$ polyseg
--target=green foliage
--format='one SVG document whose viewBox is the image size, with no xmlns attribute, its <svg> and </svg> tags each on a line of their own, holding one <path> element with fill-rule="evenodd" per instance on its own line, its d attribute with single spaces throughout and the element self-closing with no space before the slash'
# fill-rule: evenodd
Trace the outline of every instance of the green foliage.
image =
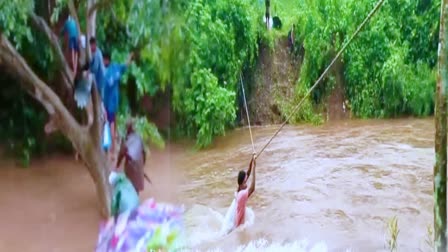
<svg viewBox="0 0 448 252">
<path fill-rule="evenodd" d="M 288 32 L 291 28 L 293 23 L 295 22 L 297 17 L 296 15 L 299 11 L 300 6 L 299 3 L 301 1 L 293 0 L 283 0 L 281 1 L 271 1 L 271 16 L 279 16 L 282 22 L 282 29 L 280 33 L 279 34 L 283 36 L 286 36 Z M 264 10 L 264 4 L 263 6 L 263 12 Z"/>
<path fill-rule="evenodd" d="M 194 73 L 191 78 L 191 87 L 185 90 L 185 97 L 187 97 L 184 108 L 185 114 L 192 115 L 186 118 L 187 132 L 191 135 L 197 132 L 197 143 L 200 148 L 211 144 L 213 135 L 220 135 L 225 133 L 225 127 L 226 123 L 231 122 L 235 119 L 236 115 L 235 109 L 233 102 L 235 99 L 235 92 L 227 90 L 227 89 L 218 85 L 218 80 L 209 70 L 200 70 Z"/>
<path fill-rule="evenodd" d="M 225 131 L 226 126 L 231 126 L 236 117 L 228 113 L 235 114 L 236 98 L 235 93 L 237 89 L 238 77 L 241 72 L 252 67 L 255 60 L 258 47 L 257 43 L 258 35 L 258 24 L 253 17 L 257 14 L 248 1 L 239 0 L 225 1 L 221 0 L 211 1 L 196 0 L 179 4 L 187 9 L 179 18 L 172 17 L 167 29 L 160 33 L 164 42 L 159 44 L 166 46 L 155 51 L 151 44 L 145 53 L 147 61 L 152 65 L 153 72 L 157 76 L 155 80 L 162 89 L 166 85 L 172 85 L 172 104 L 177 117 L 182 119 L 177 121 L 180 134 L 197 138 L 197 146 L 203 147 L 211 143 L 213 136 L 221 134 Z M 224 111 L 207 107 L 210 103 L 224 108 Z M 157 90 L 147 84 L 148 90 Z M 200 96 L 204 97 L 204 101 L 198 100 Z M 161 53 L 164 57 L 158 56 L 157 52 Z M 216 94 L 207 89 L 216 90 Z M 160 63 L 160 58 L 167 59 Z M 204 80 L 213 81 L 209 84 Z M 173 25 L 172 20 L 177 20 Z M 183 48 L 177 48 L 180 44 Z"/>
<path fill-rule="evenodd" d="M 303 121 L 307 122 L 311 122 L 312 124 L 317 125 L 322 123 L 322 117 L 315 113 L 314 110 L 313 105 L 310 99 L 305 99 L 302 105 L 296 110 L 294 114 L 293 113 L 295 108 L 301 101 L 308 91 L 305 85 L 296 85 L 295 90 L 295 95 L 293 101 L 283 101 L 284 97 L 277 97 L 277 101 L 278 101 L 280 105 L 280 109 L 285 117 L 292 115 L 291 120 L 290 118 L 289 123 L 297 123 Z"/>
<path fill-rule="evenodd" d="M 377 0 L 298 0 L 272 1 L 271 14 L 279 16 L 284 24 L 281 31 L 266 31 L 263 19 L 265 9 L 264 1 L 240 0 L 116 1 L 111 2 L 97 13 L 97 39 L 102 50 L 111 53 L 113 61 L 124 63 L 129 53 L 134 52 L 136 57 L 122 80 L 121 91 L 126 92 L 128 83 L 136 83 L 136 98 L 149 95 L 155 98 L 164 91 L 172 94 L 171 104 L 177 119 L 176 127 L 180 135 L 196 138 L 198 147 L 204 147 L 211 143 L 214 136 L 224 134 L 226 129 L 233 126 L 236 112 L 239 76 L 242 72 L 249 76 L 257 59 L 260 42 L 273 50 L 277 36 L 285 36 L 292 24 L 296 24 L 295 35 L 296 49 L 303 45 L 305 53 L 294 98 L 291 102 L 280 103 L 282 112 L 287 115 L 302 98 L 338 51 L 375 4 Z M 433 113 L 433 95 L 434 89 L 440 0 L 433 1 L 421 0 L 398 0 L 387 2 L 348 48 L 341 58 L 346 95 L 353 114 L 359 117 L 391 117 L 403 115 L 425 116 Z M 30 0 L 0 1 L 0 32 L 7 35 L 39 76 L 53 87 L 56 65 L 46 37 L 28 24 L 27 14 L 31 11 L 39 12 L 48 4 Z M 11 106 L 19 108 L 3 117 L 12 119 L 12 125 L 3 120 L 2 128 L 12 132 L 25 122 L 30 122 L 12 135 L 22 137 L 21 146 L 32 152 L 37 148 L 44 121 L 41 106 L 15 99 L 11 101 Z M 291 122 L 306 121 L 318 123 L 322 120 L 316 113 L 316 107 L 332 89 L 336 80 L 330 73 L 293 118 Z M 138 128 L 145 140 L 163 148 L 163 140 L 155 126 L 148 121 L 144 115 L 137 115 Z M 57 0 L 54 8 L 45 19 L 51 19 L 53 24 L 57 22 L 67 7 L 67 0 Z M 78 11 L 81 29 L 85 33 L 86 1 L 81 1 Z M 129 113 L 129 102 L 124 93 L 121 97 L 120 112 Z M 126 116 L 118 116 L 121 124 Z M 22 153 L 26 160 L 29 155 L 26 151 Z"/>
<path fill-rule="evenodd" d="M 278 33 L 275 31 L 271 32 L 268 32 L 262 33 L 261 38 L 261 44 L 265 45 L 272 51 L 274 50 L 277 36 L 278 36 Z"/>
<path fill-rule="evenodd" d="M 223 134 L 226 127 L 232 125 L 235 119 L 236 94 L 238 87 L 239 74 L 246 69 L 250 69 L 254 64 L 258 48 L 257 44 L 259 25 L 255 18 L 257 14 L 256 9 L 247 1 L 232 0 L 228 1 L 220 0 L 210 1 L 196 0 L 189 3 L 184 17 L 186 26 L 185 31 L 185 43 L 190 46 L 187 60 L 181 68 L 183 68 L 182 85 L 174 86 L 172 104 L 179 118 L 177 127 L 181 133 L 191 136 L 196 136 L 198 147 L 204 147 L 211 143 L 213 136 Z"/>
<path fill-rule="evenodd" d="M 29 97 L 19 90 L 7 83 L 14 83 L 9 79 L 3 79 L 2 82 L 6 85 L 0 95 L 0 102 L 1 106 L 0 113 L 0 121 L 3 122 L 0 126 L 0 137 L 5 144 L 8 150 L 20 160 L 23 166 L 28 166 L 33 153 L 40 153 L 44 150 L 43 133 L 43 127 L 45 116 L 44 112 L 36 109 L 36 103 Z"/>
<path fill-rule="evenodd" d="M 187 118 L 179 121 L 177 127 L 182 135 L 196 137 L 198 145 L 202 147 L 211 143 L 213 136 L 223 134 L 226 128 L 232 125 L 235 119 L 236 93 L 239 73 L 250 70 L 257 56 L 259 32 L 261 25 L 261 18 L 260 6 L 254 6 L 250 0 L 178 1 L 133 1 L 112 1 L 97 13 L 97 28 L 96 35 L 99 47 L 105 52 L 111 52 L 113 61 L 124 63 L 130 51 L 135 52 L 135 62 L 131 64 L 121 83 L 124 92 L 129 81 L 135 82 L 137 89 L 137 98 L 147 95 L 154 96 L 168 88 L 172 91 L 172 106 L 178 118 Z M 0 28 L 11 37 L 17 46 L 25 45 L 20 52 L 44 80 L 51 84 L 56 68 L 47 38 L 27 24 L 27 14 L 31 11 L 39 12 L 39 7 L 48 5 L 39 3 L 34 10 L 34 1 L 22 0 L 20 6 L 9 2 L 2 3 L 2 10 L 9 10 L 0 14 Z M 162 138 L 154 125 L 141 119 L 138 125 L 145 139 L 149 139 L 158 146 L 163 146 Z M 51 25 L 56 24 L 67 10 L 68 0 L 57 0 L 54 8 L 47 15 L 46 19 L 51 20 Z M 78 15 L 81 27 L 81 33 L 85 33 L 86 2 L 82 2 L 78 7 Z M 121 94 L 120 111 L 126 113 L 129 109 L 129 101 Z M 38 111 L 42 108 L 38 106 L 32 108 Z M 36 48 L 45 48 L 45 50 L 36 50 Z M 198 100 L 202 96 L 205 100 Z"/>
<path fill-rule="evenodd" d="M 134 1 L 123 19 L 127 26 L 126 31 L 127 39 L 118 39 L 123 45 L 119 49 L 123 51 L 121 48 L 131 48 L 138 49 L 139 59 L 137 67 L 131 70 L 137 81 L 138 90 L 140 95 L 148 92 L 155 94 L 156 86 L 164 90 L 168 84 L 179 84 L 184 74 L 183 64 L 186 60 L 186 54 L 188 49 L 187 44 L 183 43 L 184 35 L 184 24 L 179 12 L 182 1 L 177 1 L 173 3 L 165 1 Z"/>
<path fill-rule="evenodd" d="M 5 34 L 8 37 L 12 39 L 17 48 L 21 47 L 22 40 L 24 37 L 30 40 L 32 39 L 29 27 L 27 25 L 28 13 L 33 10 L 34 6 L 34 1 L 30 0 L 19 0 L 15 1 L 0 1 L 0 32 Z"/>
<path fill-rule="evenodd" d="M 413 1 L 399 0 L 386 3 L 382 8 L 352 43 L 343 55 L 343 62 L 345 70 L 346 92 L 354 115 L 360 117 L 392 117 L 402 115 L 424 116 L 433 113 L 433 88 L 435 81 L 433 69 L 436 61 L 438 18 L 438 7 L 441 1 Z M 304 64 L 301 70 L 301 80 L 300 85 L 311 86 L 334 56 L 336 52 L 355 30 L 372 8 L 376 2 L 372 0 L 352 1 L 335 0 L 331 1 L 311 1 L 307 0 L 300 3 L 298 18 L 298 27 L 296 34 L 298 44 L 303 43 L 305 50 Z M 323 98 L 321 94 L 325 94 L 332 89 L 327 77 L 326 82 L 320 84 L 312 96 Z"/>
<path fill-rule="evenodd" d="M 190 12 L 189 18 L 187 21 L 187 26 L 196 28 L 202 31 L 202 33 L 192 32 L 190 34 L 192 45 L 189 64 L 198 69 L 203 69 L 211 68 L 218 78 L 221 83 L 229 82 L 229 84 L 234 85 L 236 77 L 235 74 L 238 68 L 238 63 L 236 60 L 236 55 L 233 53 L 235 49 L 235 34 L 226 32 L 232 27 L 227 27 L 221 19 L 212 20 L 211 6 L 204 4 L 202 0 L 199 0 L 192 3 L 188 11 Z"/>
<path fill-rule="evenodd" d="M 126 126 L 126 122 L 131 119 L 134 123 L 135 131 L 140 135 L 141 135 L 146 147 L 151 143 L 157 148 L 162 149 L 165 147 L 165 142 L 163 138 L 160 134 L 157 128 L 153 123 L 149 122 L 146 117 L 141 117 L 131 118 L 128 113 L 122 113 L 117 116 L 117 125 L 118 133 L 121 138 L 125 138 Z"/>
<path fill-rule="evenodd" d="M 233 0 L 229 1 L 220 0 L 212 1 L 194 0 L 196 1 L 131 1 L 126 4 L 114 3 L 113 12 L 100 15 L 98 23 L 103 24 L 97 31 L 101 44 L 109 46 L 105 50 L 112 51 L 112 60 L 123 62 L 129 51 L 134 50 L 138 55 L 136 63 L 131 65 L 127 75 L 123 80 L 124 85 L 128 77 L 135 79 L 139 97 L 145 94 L 153 96 L 169 87 L 172 92 L 172 104 L 177 117 L 186 119 L 178 121 L 177 127 L 182 135 L 197 137 L 198 146 L 202 147 L 209 144 L 214 135 L 222 134 L 227 126 L 231 126 L 236 116 L 227 113 L 235 113 L 236 98 L 234 93 L 240 72 L 251 68 L 255 60 L 258 47 L 257 43 L 259 23 L 253 17 L 258 14 L 248 1 Z M 226 110 L 225 116 L 221 116 L 221 110 L 214 108 L 207 108 L 210 104 Z M 198 100 L 199 95 L 206 97 L 205 102 Z M 191 120 L 201 115 L 202 119 Z M 217 94 L 208 95 L 214 90 Z M 213 81 L 208 84 L 205 80 Z M 211 70 L 205 74 L 206 69 Z"/>
<path fill-rule="evenodd" d="M 57 137 L 54 138 L 55 141 L 48 141 L 44 134 L 43 129 L 46 118 L 46 114 L 41 105 L 37 103 L 34 99 L 21 90 L 20 86 L 15 79 L 10 79 L 6 72 L 0 71 L 1 82 L 5 84 L 0 95 L 0 99 L 4 109 L 0 109 L 0 135 L 3 144 L 9 152 L 18 158 L 23 166 L 28 166 L 33 155 L 43 154 L 53 143 L 65 148 L 67 143 L 61 140 Z M 22 55 L 40 78 L 51 84 L 53 80 L 56 67 L 51 50 L 49 46 L 41 46 L 47 44 L 47 39 L 43 33 L 31 28 L 28 19 L 28 15 L 33 11 L 39 11 L 39 4 L 29 0 L 22 0 L 18 1 L 0 1 L 0 32 L 5 35 Z"/>
</svg>

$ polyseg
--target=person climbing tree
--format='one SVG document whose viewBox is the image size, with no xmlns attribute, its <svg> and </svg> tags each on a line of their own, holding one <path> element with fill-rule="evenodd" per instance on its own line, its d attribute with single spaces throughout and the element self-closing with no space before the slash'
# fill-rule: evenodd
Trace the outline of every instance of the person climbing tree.
<svg viewBox="0 0 448 252">
<path fill-rule="evenodd" d="M 81 66 L 80 72 L 75 75 L 74 87 L 75 89 L 74 94 L 75 100 L 77 103 L 78 108 L 85 108 L 89 102 L 90 98 L 91 89 L 93 85 L 94 79 L 93 74 L 89 71 L 89 67 L 90 66 L 86 65 L 82 67 Z M 94 120 L 89 118 L 89 121 Z"/>
<path fill-rule="evenodd" d="M 93 74 L 89 70 L 89 65 L 85 64 L 75 76 L 74 84 L 74 98 L 77 104 L 78 108 L 83 109 L 87 107 L 87 122 L 89 126 L 93 124 L 93 110 L 91 100 L 91 90 L 94 82 L 94 78 Z M 79 154 L 77 151 L 75 154 L 75 160 L 79 161 Z"/>
<path fill-rule="evenodd" d="M 270 0 L 265 0 L 265 5 L 266 9 L 265 13 L 266 25 L 267 29 L 269 29 L 270 11 Z"/>
<path fill-rule="evenodd" d="M 129 56 L 126 64 L 110 63 L 110 56 L 107 52 L 103 56 L 103 61 L 106 68 L 104 88 L 104 98 L 103 96 L 104 105 L 107 115 L 107 119 L 110 124 L 111 130 L 112 140 L 112 144 L 111 148 L 112 158 L 115 151 L 116 139 L 116 113 L 118 109 L 119 101 L 119 83 L 122 76 L 126 70 L 132 59 L 133 55 L 132 52 Z"/>
<path fill-rule="evenodd" d="M 61 33 L 62 35 L 67 34 L 68 39 L 68 43 L 70 51 L 71 59 L 72 69 L 75 75 L 76 75 L 77 71 L 78 60 L 79 50 L 79 42 L 77 25 L 74 19 L 70 16 L 69 16 L 65 23 Z"/>
<path fill-rule="evenodd" d="M 92 55 L 92 59 L 90 63 L 90 70 L 95 76 L 95 80 L 97 89 L 102 99 L 104 99 L 104 84 L 105 72 L 106 72 L 103 60 L 103 55 L 101 50 L 97 46 L 97 42 L 95 37 L 91 37 L 89 41 L 91 53 Z"/>
<path fill-rule="evenodd" d="M 128 120 L 126 127 L 126 135 L 124 141 L 123 141 L 118 155 L 116 167 L 119 168 L 121 163 L 124 158 L 125 164 L 124 170 L 126 175 L 132 183 L 137 193 L 139 193 L 144 190 L 144 176 L 150 182 L 149 178 L 145 175 L 144 170 L 144 166 L 146 162 L 146 154 L 142 138 L 134 129 L 134 126 L 131 120 Z"/>
</svg>

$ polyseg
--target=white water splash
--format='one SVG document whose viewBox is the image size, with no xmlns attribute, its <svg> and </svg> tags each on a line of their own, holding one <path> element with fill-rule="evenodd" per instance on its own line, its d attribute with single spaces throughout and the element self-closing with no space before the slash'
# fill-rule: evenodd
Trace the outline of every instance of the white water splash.
<svg viewBox="0 0 448 252">
<path fill-rule="evenodd" d="M 283 243 L 270 243 L 264 239 L 257 239 L 259 240 L 252 241 L 245 246 L 241 246 L 235 251 L 240 252 L 250 252 L 254 251 L 275 252 L 287 251 L 304 252 L 328 252 L 327 246 L 324 242 L 320 242 L 312 246 L 311 247 L 306 239 L 304 239 L 299 241 L 295 241 L 290 243 L 281 244 Z"/>
<path fill-rule="evenodd" d="M 325 252 L 329 251 L 326 243 L 322 241 L 315 244 L 309 244 L 308 240 L 304 239 L 287 243 L 269 242 L 265 239 L 261 238 L 250 242 L 246 245 L 239 246 L 235 251 L 238 252 L 292 252 L 290 251 L 299 252 Z M 210 249 L 206 252 L 222 252 L 225 250 L 219 249 Z M 195 251 L 196 252 L 201 250 L 181 250 L 187 252 Z M 351 252 L 351 250 L 346 250 L 346 252 Z"/>
<path fill-rule="evenodd" d="M 188 234 L 188 242 L 187 247 L 194 247 L 206 242 L 212 242 L 224 237 L 228 234 L 228 226 L 234 219 L 226 217 L 219 212 L 209 207 L 202 205 L 194 205 L 186 212 L 185 217 L 186 231 Z M 246 208 L 246 222 L 231 232 L 240 232 L 253 224 L 255 217 L 254 213 L 251 208 Z"/>
<path fill-rule="evenodd" d="M 227 235 L 225 226 L 227 225 L 226 221 L 233 221 L 229 214 L 232 209 L 231 205 L 226 211 L 226 217 L 218 211 L 203 205 L 194 205 L 186 212 L 185 219 L 186 228 L 188 235 L 188 242 L 182 251 L 199 251 L 220 252 L 226 250 L 219 248 L 204 250 L 191 249 L 202 244 L 217 241 L 223 238 Z M 251 241 L 247 244 L 239 246 L 235 251 L 238 252 L 280 252 L 292 251 L 297 252 L 325 252 L 329 251 L 327 245 L 323 240 L 315 244 L 310 244 L 307 239 L 303 239 L 290 242 L 269 242 L 267 239 L 261 238 L 256 240 Z M 244 224 L 232 231 L 232 233 L 237 233 L 251 227 L 255 220 L 255 215 L 251 208 L 246 208 L 246 221 Z"/>
</svg>

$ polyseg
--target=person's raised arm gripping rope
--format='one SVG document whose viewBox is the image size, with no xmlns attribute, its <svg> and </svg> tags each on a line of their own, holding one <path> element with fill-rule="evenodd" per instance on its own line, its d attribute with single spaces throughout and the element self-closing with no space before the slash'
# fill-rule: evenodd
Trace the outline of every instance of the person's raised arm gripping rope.
<svg viewBox="0 0 448 252">
<path fill-rule="evenodd" d="M 237 227 L 245 222 L 245 214 L 246 206 L 248 198 L 252 195 L 255 190 L 256 171 L 256 157 L 254 153 L 247 172 L 243 170 L 239 172 L 238 177 L 238 188 L 236 198 L 237 207 L 236 211 L 235 226 Z M 248 189 L 247 185 L 247 181 L 253 170 L 252 181 Z"/>
</svg>

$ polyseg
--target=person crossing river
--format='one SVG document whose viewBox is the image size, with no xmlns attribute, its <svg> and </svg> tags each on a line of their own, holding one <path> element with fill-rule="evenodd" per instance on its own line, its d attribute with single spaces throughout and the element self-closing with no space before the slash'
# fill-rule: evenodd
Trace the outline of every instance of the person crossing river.
<svg viewBox="0 0 448 252">
<path fill-rule="evenodd" d="M 237 184 L 238 184 L 233 201 L 228 209 L 224 219 L 225 219 L 221 228 L 221 234 L 228 234 L 246 222 L 247 213 L 246 208 L 247 202 L 250 197 L 255 191 L 256 171 L 256 157 L 255 153 L 254 153 L 248 169 L 247 171 L 242 170 L 238 172 L 237 180 Z M 247 185 L 247 181 L 252 173 L 253 176 L 249 186 Z"/>
<path fill-rule="evenodd" d="M 236 209 L 235 228 L 239 227 L 240 225 L 244 224 L 245 220 L 246 205 L 248 198 L 252 195 L 255 190 L 256 172 L 256 156 L 254 153 L 247 172 L 243 170 L 239 171 L 237 180 L 238 186 L 236 196 L 236 202 L 237 206 Z M 253 173 L 252 180 L 248 188 L 247 183 L 253 169 Z"/>
</svg>

